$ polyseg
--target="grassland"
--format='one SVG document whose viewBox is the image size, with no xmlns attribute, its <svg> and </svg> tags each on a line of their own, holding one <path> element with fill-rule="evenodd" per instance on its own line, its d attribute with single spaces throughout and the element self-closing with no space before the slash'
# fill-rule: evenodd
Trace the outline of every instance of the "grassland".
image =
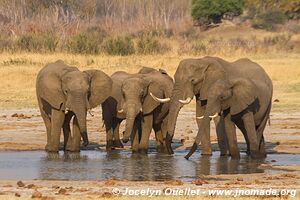
<svg viewBox="0 0 300 200">
<path fill-rule="evenodd" d="M 131 72 L 135 72 L 142 66 L 149 66 L 166 69 L 169 74 L 173 75 L 180 61 L 185 58 L 198 57 L 209 55 L 218 56 L 231 61 L 244 57 L 248 57 L 263 66 L 273 81 L 274 87 L 274 98 L 280 101 L 273 104 L 273 111 L 300 111 L 300 34 L 293 34 L 282 32 L 274 33 L 242 27 L 232 26 L 225 26 L 217 29 L 213 29 L 208 32 L 198 33 L 197 39 L 193 40 L 192 37 L 186 40 L 166 39 L 163 40 L 173 48 L 165 54 L 117 56 L 111 56 L 102 54 L 94 55 L 84 55 L 65 53 L 32 53 L 24 52 L 12 53 L 4 52 L 0 54 L 0 108 L 12 108 L 37 107 L 35 92 L 35 79 L 39 69 L 47 63 L 60 59 L 64 60 L 67 64 L 79 67 L 82 70 L 94 68 L 102 70 L 108 74 L 121 70 Z M 293 50 L 285 49 L 287 45 L 293 46 Z M 200 51 L 198 48 L 197 44 L 200 44 Z"/>
<path fill-rule="evenodd" d="M 0 59 L 0 80 L 1 84 L 0 93 L 0 108 L 6 108 L 37 107 L 35 95 L 35 78 L 40 68 L 49 62 L 52 62 L 58 59 L 62 59 L 68 64 L 77 66 L 82 70 L 93 68 L 100 69 L 109 74 L 119 70 L 124 70 L 130 72 L 136 72 L 142 66 L 152 66 L 156 68 L 163 68 L 173 75 L 180 60 L 190 57 L 197 57 L 194 56 L 160 55 L 138 56 L 137 55 L 124 57 L 120 56 L 109 56 L 99 55 L 95 56 L 89 55 L 53 54 L 42 54 L 22 53 L 14 54 L 2 53 Z M 272 79 L 274 84 L 274 100 L 278 98 L 279 102 L 274 103 L 273 110 L 300 110 L 300 54 L 274 54 L 270 55 L 259 55 L 247 56 L 263 66 Z M 233 57 L 224 57 L 232 62 L 239 57 L 235 56 Z"/>
</svg>

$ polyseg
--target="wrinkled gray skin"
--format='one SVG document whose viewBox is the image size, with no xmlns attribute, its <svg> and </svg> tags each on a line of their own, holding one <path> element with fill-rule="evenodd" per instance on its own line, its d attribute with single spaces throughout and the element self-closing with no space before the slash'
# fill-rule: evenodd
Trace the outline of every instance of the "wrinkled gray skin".
<svg viewBox="0 0 300 200">
<path fill-rule="evenodd" d="M 115 73 L 111 76 L 113 83 L 112 95 L 102 104 L 104 122 L 106 127 L 107 135 L 107 150 L 111 150 L 115 147 L 123 147 L 119 134 L 119 126 L 122 120 L 126 119 L 126 123 L 123 138 L 123 142 L 127 142 L 131 136 L 132 144 L 132 148 L 133 152 L 147 153 L 148 149 L 149 138 L 152 128 L 154 129 L 156 135 L 157 149 L 160 152 L 166 151 L 165 148 L 164 140 L 167 130 L 167 126 L 166 117 L 168 113 L 169 103 L 162 104 L 162 103 L 156 101 L 151 97 L 150 92 L 157 97 L 160 98 L 170 97 L 173 86 L 173 79 L 162 70 L 158 71 L 152 68 L 143 67 L 137 74 L 130 74 L 120 71 Z"/>
<path fill-rule="evenodd" d="M 112 83 L 112 79 L 100 70 L 89 70 L 82 72 L 75 67 L 69 66 L 59 59 L 58 61 L 48 64 L 40 70 L 37 76 L 36 85 L 36 90 L 38 102 L 41 114 L 45 124 L 47 132 L 47 140 L 46 151 L 51 152 L 58 152 L 61 132 L 63 128 L 64 138 L 64 150 L 72 152 L 80 152 L 80 139 L 83 138 L 83 145 L 88 145 L 88 140 L 86 122 L 87 111 L 101 104 L 110 94 Z M 72 134 L 70 134 L 70 121 L 74 116 Z"/>
<path fill-rule="evenodd" d="M 239 158 L 239 151 L 238 151 L 234 124 L 231 118 L 233 116 L 238 117 L 236 123 L 243 133 L 249 150 L 252 157 L 260 157 L 264 155 L 264 141 L 262 136 L 270 110 L 273 89 L 272 82 L 262 67 L 248 59 L 241 59 L 231 63 L 216 57 L 206 57 L 199 59 L 186 59 L 180 62 L 175 75 L 175 84 L 172 94 L 169 117 L 168 118 L 168 133 L 166 137 L 166 141 L 169 153 L 172 153 L 170 143 L 174 133 L 178 113 L 183 104 L 178 101 L 196 96 L 196 116 L 201 117 L 196 120 L 199 128 L 196 140 L 190 152 L 186 157 L 187 158 L 195 151 L 199 142 L 201 142 L 202 154 L 211 154 L 210 134 L 210 120 L 215 114 L 230 108 L 229 114 L 219 117 L 221 122 L 217 125 L 224 128 L 227 136 L 229 151 L 233 158 Z M 257 113 L 245 112 L 257 97 L 260 105 Z M 206 105 L 200 103 L 207 101 Z"/>
</svg>

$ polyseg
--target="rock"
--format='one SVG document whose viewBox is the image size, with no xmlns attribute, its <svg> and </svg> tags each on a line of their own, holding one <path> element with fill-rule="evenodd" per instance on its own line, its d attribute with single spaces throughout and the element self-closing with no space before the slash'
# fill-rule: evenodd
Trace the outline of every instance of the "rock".
<svg viewBox="0 0 300 200">
<path fill-rule="evenodd" d="M 192 184 L 199 185 L 208 184 L 208 182 L 204 180 L 198 179 L 193 181 L 192 180 Z"/>
<path fill-rule="evenodd" d="M 110 192 L 104 192 L 101 196 L 104 198 L 108 198 L 113 196 L 114 195 Z"/>
<path fill-rule="evenodd" d="M 54 197 L 44 196 L 40 199 L 43 200 L 55 200 L 55 198 Z"/>
<path fill-rule="evenodd" d="M 67 190 L 63 188 L 61 188 L 58 192 L 59 195 L 65 195 L 67 191 Z"/>
<path fill-rule="evenodd" d="M 32 189 L 36 189 L 38 187 L 33 184 L 30 184 L 28 185 L 24 188 Z"/>
<path fill-rule="evenodd" d="M 271 160 L 271 162 L 278 162 L 275 160 Z"/>
<path fill-rule="evenodd" d="M 20 193 L 16 192 L 15 195 L 15 197 L 21 197 Z"/>
<path fill-rule="evenodd" d="M 42 193 L 36 190 L 32 193 L 31 199 L 32 198 L 41 198 L 42 197 Z"/>
<path fill-rule="evenodd" d="M 9 184 L 7 185 L 1 186 L 4 187 L 13 187 L 13 186 Z"/>
<path fill-rule="evenodd" d="M 280 102 L 279 99 L 275 99 L 274 102 Z"/>
<path fill-rule="evenodd" d="M 12 117 L 18 117 L 18 115 L 19 114 L 15 113 L 10 116 Z"/>
<path fill-rule="evenodd" d="M 53 185 L 52 188 L 55 189 L 59 189 L 60 187 L 61 186 Z"/>
<path fill-rule="evenodd" d="M 238 181 L 243 181 L 243 178 L 242 177 L 238 177 L 237 180 Z"/>
<path fill-rule="evenodd" d="M 165 184 L 177 186 L 179 185 L 183 185 L 183 182 L 181 180 L 177 180 L 173 179 L 175 180 L 168 180 L 164 181 Z"/>
<path fill-rule="evenodd" d="M 108 186 L 112 186 L 116 184 L 116 180 L 113 176 L 112 178 L 108 178 L 104 183 L 104 185 Z"/>
<path fill-rule="evenodd" d="M 25 185 L 22 181 L 18 181 L 17 183 L 18 187 L 24 187 Z"/>
</svg>

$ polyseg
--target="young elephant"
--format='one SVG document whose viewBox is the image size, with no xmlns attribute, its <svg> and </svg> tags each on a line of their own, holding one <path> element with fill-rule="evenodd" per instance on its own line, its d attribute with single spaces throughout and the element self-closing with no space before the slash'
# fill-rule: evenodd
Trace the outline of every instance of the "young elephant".
<svg viewBox="0 0 300 200">
<path fill-rule="evenodd" d="M 219 80 L 212 85 L 210 94 L 208 96 L 208 100 L 207 107 L 203 116 L 199 116 L 196 118 L 203 120 L 203 126 L 209 125 L 209 119 L 218 116 L 220 112 L 225 120 L 225 131 L 227 135 L 230 154 L 235 158 L 239 158 L 239 150 L 238 150 L 235 125 L 242 131 L 249 147 L 250 151 L 250 156 L 254 158 L 265 157 L 264 141 L 263 132 L 268 121 L 271 108 L 271 99 L 267 98 L 272 95 L 272 85 L 266 80 L 259 81 L 260 82 L 245 78 L 236 78 L 238 79 L 226 80 Z M 196 148 L 196 146 L 200 141 L 200 135 L 198 134 L 193 147 L 186 157 L 187 159 L 191 155 Z"/>
<path fill-rule="evenodd" d="M 132 146 L 133 152 L 142 152 L 147 153 L 150 133 L 153 127 L 156 134 L 157 148 L 158 151 L 164 151 L 164 136 L 166 135 L 167 127 L 166 118 L 169 106 L 168 103 L 163 104 L 158 101 L 161 98 L 170 97 L 173 86 L 173 80 L 165 72 L 156 70 L 151 68 L 142 68 L 138 74 L 130 74 L 121 71 L 115 73 L 111 76 L 113 83 L 112 94 L 102 105 L 104 122 L 106 127 L 107 135 L 107 150 L 110 150 L 114 147 L 122 147 L 119 135 L 119 126 L 122 120 L 126 119 L 126 123 L 125 132 L 123 138 L 123 142 L 127 142 L 131 136 L 132 139 Z"/>
<path fill-rule="evenodd" d="M 64 137 L 64 147 L 65 151 L 78 152 L 80 151 L 80 139 L 83 138 L 83 144 L 88 146 L 88 140 L 86 124 L 86 116 L 88 110 L 99 105 L 109 96 L 112 85 L 112 79 L 100 70 L 89 70 L 82 72 L 75 67 L 69 66 L 59 59 L 58 61 L 48 64 L 40 70 L 37 76 L 36 85 L 36 90 L 38 102 L 41 114 L 45 124 L 47 132 L 47 141 L 46 150 L 49 152 L 58 152 L 60 139 L 61 130 L 63 127 Z M 74 115 L 72 135 L 70 131 L 69 123 Z"/>
</svg>

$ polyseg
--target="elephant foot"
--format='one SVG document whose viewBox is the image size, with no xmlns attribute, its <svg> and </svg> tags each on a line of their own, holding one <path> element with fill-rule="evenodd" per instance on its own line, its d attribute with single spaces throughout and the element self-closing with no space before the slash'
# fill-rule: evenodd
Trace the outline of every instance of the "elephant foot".
<svg viewBox="0 0 300 200">
<path fill-rule="evenodd" d="M 114 140 L 113 142 L 113 146 L 117 148 L 124 148 L 124 146 L 121 141 L 122 140 Z"/>
<path fill-rule="evenodd" d="M 221 147 L 220 152 L 220 156 L 227 156 L 228 155 L 228 151 L 227 148 L 222 149 Z"/>
<path fill-rule="evenodd" d="M 238 152 L 236 153 L 230 154 L 231 158 L 234 159 L 240 159 L 240 153 Z"/>
<path fill-rule="evenodd" d="M 108 140 L 106 144 L 106 151 L 110 151 L 114 150 L 114 145 L 113 140 Z"/>
<path fill-rule="evenodd" d="M 69 153 L 76 153 L 80 152 L 80 148 L 76 148 L 72 147 L 74 148 L 70 147 L 72 148 L 67 148 L 63 151 Z"/>
<path fill-rule="evenodd" d="M 252 159 L 262 159 L 266 158 L 266 154 L 264 153 L 262 153 L 258 151 L 251 151 L 250 156 Z"/>
<path fill-rule="evenodd" d="M 211 148 L 203 148 L 201 151 L 201 155 L 211 156 L 212 155 L 212 151 Z"/>
<path fill-rule="evenodd" d="M 45 151 L 49 153 L 58 153 L 59 152 L 59 148 L 57 147 L 53 147 L 49 145 L 46 145 L 45 147 Z"/>
<path fill-rule="evenodd" d="M 132 154 L 138 154 L 139 152 L 139 150 L 137 149 L 132 149 Z"/>
<path fill-rule="evenodd" d="M 148 149 L 139 149 L 139 153 L 142 154 L 148 154 Z"/>
</svg>

